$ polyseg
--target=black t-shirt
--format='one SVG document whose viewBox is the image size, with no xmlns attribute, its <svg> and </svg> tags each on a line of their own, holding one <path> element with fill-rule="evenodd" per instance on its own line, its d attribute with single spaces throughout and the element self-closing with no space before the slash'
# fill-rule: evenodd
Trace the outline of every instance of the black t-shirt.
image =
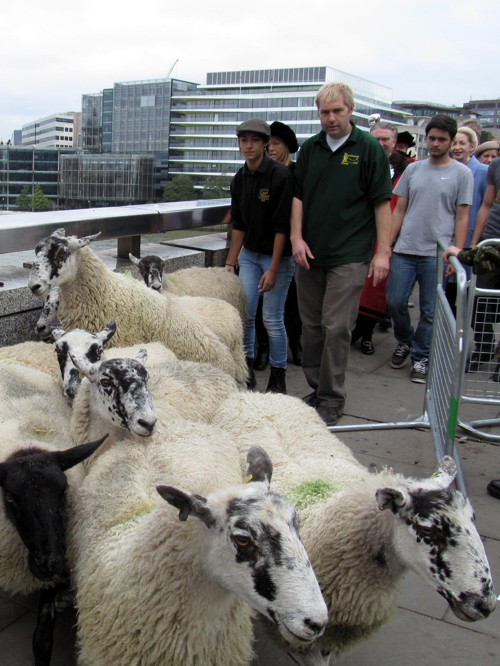
<svg viewBox="0 0 500 666">
<path fill-rule="evenodd" d="M 291 256 L 291 245 L 289 240 L 291 207 L 293 192 L 293 181 L 290 169 L 279 162 L 274 161 L 265 155 L 259 167 L 252 173 L 245 164 L 238 170 L 231 183 L 231 212 L 233 224 L 233 228 L 245 232 L 244 245 L 248 250 L 269 255 L 273 255 L 275 233 L 283 233 L 288 237 L 282 256 Z"/>
</svg>

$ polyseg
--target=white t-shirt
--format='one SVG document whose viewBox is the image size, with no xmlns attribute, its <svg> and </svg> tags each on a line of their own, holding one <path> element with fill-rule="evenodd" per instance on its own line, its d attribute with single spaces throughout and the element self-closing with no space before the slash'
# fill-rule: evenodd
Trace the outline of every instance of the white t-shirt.
<svg viewBox="0 0 500 666">
<path fill-rule="evenodd" d="M 454 160 L 446 166 L 434 166 L 428 158 L 408 165 L 394 190 L 395 194 L 408 199 L 408 207 L 404 216 L 400 233 L 394 248 L 394 252 L 423 256 L 436 256 L 438 239 L 442 238 L 447 246 L 452 244 L 455 227 L 457 205 L 472 205 L 473 179 L 471 169 Z"/>
<path fill-rule="evenodd" d="M 333 152 L 334 152 L 346 142 L 350 135 L 350 132 L 349 134 L 345 136 L 338 139 L 335 139 L 331 138 L 327 133 L 326 136 L 326 140 L 329 146 Z"/>
</svg>

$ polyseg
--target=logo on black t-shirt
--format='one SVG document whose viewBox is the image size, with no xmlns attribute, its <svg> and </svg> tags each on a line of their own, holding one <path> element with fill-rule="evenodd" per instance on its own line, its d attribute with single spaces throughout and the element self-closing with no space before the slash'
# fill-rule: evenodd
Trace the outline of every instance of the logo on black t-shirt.
<svg viewBox="0 0 500 666">
<path fill-rule="evenodd" d="M 266 202 L 270 200 L 269 189 L 260 189 L 258 195 L 258 199 L 262 202 Z"/>
</svg>

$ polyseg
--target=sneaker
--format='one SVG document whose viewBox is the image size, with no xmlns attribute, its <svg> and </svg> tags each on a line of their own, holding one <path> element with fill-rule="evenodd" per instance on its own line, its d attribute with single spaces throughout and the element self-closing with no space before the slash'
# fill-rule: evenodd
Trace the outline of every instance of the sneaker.
<svg viewBox="0 0 500 666">
<path fill-rule="evenodd" d="M 417 361 L 413 361 L 412 364 L 410 378 L 412 382 L 419 383 L 425 383 L 427 379 L 428 369 L 428 358 L 423 358 Z"/>
<path fill-rule="evenodd" d="M 392 356 L 391 361 L 391 367 L 397 369 L 402 368 L 405 364 L 410 354 L 411 349 L 409 345 L 405 343 L 399 343 L 396 348 Z"/>
<path fill-rule="evenodd" d="M 364 338 L 361 341 L 360 349 L 362 353 L 366 355 L 370 355 L 374 354 L 375 350 L 374 346 L 371 340 Z"/>
</svg>

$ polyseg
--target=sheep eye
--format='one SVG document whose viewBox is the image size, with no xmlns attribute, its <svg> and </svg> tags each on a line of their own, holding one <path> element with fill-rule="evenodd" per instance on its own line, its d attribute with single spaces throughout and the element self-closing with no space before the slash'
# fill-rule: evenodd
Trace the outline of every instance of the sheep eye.
<svg viewBox="0 0 500 666">
<path fill-rule="evenodd" d="M 250 538 L 245 536 L 240 535 L 236 535 L 235 537 L 234 535 L 234 543 L 239 547 L 244 548 L 248 548 L 252 543 Z"/>
<path fill-rule="evenodd" d="M 436 529 L 435 526 L 420 526 L 420 530 L 424 536 L 431 536 L 435 533 Z"/>
<path fill-rule="evenodd" d="M 15 500 L 9 495 L 5 495 L 5 498 L 8 503 L 10 503 L 15 504 Z"/>
<path fill-rule="evenodd" d="M 104 378 L 102 379 L 101 379 L 100 383 L 102 387 L 107 388 L 112 386 L 112 383 L 110 379 Z"/>
</svg>

